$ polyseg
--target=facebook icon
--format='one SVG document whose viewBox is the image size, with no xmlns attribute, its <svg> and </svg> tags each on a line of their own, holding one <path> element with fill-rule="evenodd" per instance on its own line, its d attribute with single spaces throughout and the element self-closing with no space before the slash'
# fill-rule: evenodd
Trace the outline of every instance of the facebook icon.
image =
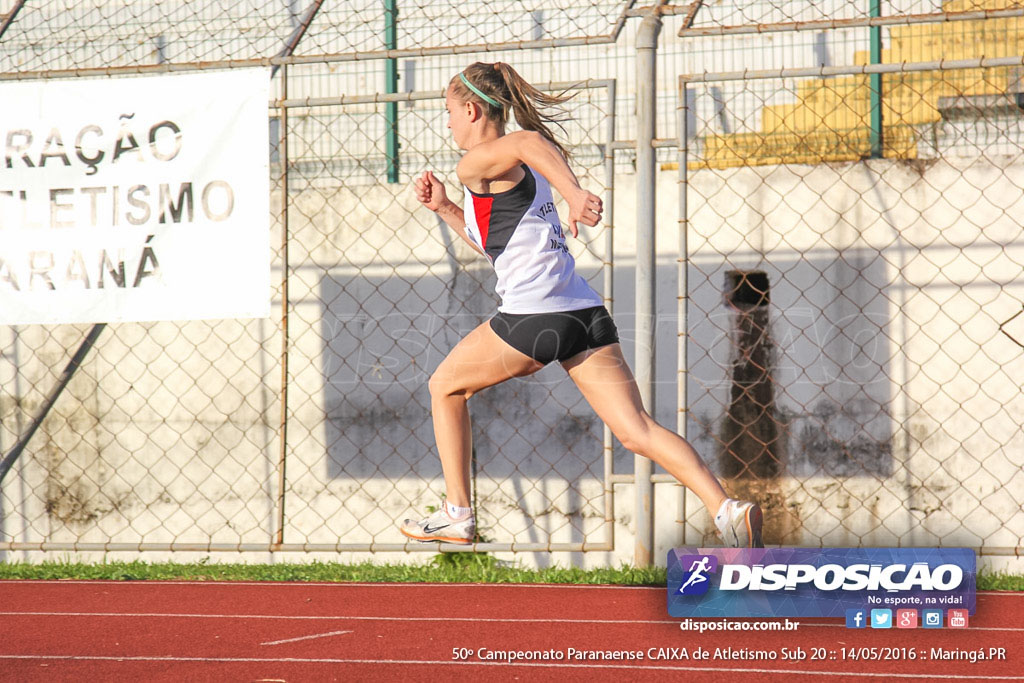
<svg viewBox="0 0 1024 683">
<path fill-rule="evenodd" d="M 865 609 L 848 609 L 846 612 L 846 624 L 847 628 L 866 628 L 867 617 L 867 613 Z"/>
</svg>

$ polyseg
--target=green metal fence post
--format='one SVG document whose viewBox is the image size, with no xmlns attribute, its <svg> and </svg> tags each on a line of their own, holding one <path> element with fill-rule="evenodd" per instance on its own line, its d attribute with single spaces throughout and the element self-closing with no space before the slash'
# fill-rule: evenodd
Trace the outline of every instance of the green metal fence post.
<svg viewBox="0 0 1024 683">
<path fill-rule="evenodd" d="M 882 110 L 881 106 L 882 94 L 882 75 L 877 73 L 869 75 L 870 101 L 870 158 L 881 158 L 883 153 Z M 870 31 L 870 64 L 881 64 L 881 26 L 871 26 Z M 870 17 L 881 17 L 881 0 L 870 0 Z"/>
<path fill-rule="evenodd" d="M 398 102 L 388 102 L 385 105 L 386 129 L 387 183 L 399 183 L 398 130 Z M 385 35 L 386 49 L 391 50 L 397 49 L 397 0 L 385 0 Z M 387 93 L 396 93 L 398 85 L 398 74 L 397 59 L 389 58 L 385 60 L 385 84 Z"/>
</svg>

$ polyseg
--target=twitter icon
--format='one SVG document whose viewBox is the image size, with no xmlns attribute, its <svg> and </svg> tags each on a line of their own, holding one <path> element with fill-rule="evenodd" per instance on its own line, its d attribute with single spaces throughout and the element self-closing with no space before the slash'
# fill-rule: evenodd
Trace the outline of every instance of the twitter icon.
<svg viewBox="0 0 1024 683">
<path fill-rule="evenodd" d="M 872 628 L 892 628 L 892 611 L 889 609 L 871 609 L 871 624 Z"/>
</svg>

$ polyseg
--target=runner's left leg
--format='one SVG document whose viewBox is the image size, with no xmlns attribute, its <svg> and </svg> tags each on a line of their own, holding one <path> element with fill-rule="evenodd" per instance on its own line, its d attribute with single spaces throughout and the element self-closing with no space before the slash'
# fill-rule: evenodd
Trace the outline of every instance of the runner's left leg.
<svg viewBox="0 0 1024 683">
<path fill-rule="evenodd" d="M 604 421 L 627 450 L 649 458 L 661 466 L 700 498 L 713 518 L 727 496 L 718 480 L 689 443 L 676 433 L 661 426 L 644 409 L 634 377 L 622 354 L 620 345 L 616 343 L 580 353 L 561 363 L 598 416 Z"/>
</svg>

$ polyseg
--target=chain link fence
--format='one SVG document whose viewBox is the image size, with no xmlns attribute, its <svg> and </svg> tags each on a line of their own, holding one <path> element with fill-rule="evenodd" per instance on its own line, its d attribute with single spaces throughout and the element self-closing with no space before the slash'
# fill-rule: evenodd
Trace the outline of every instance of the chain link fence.
<svg viewBox="0 0 1024 683">
<path fill-rule="evenodd" d="M 964 63 L 881 65 L 881 154 L 872 160 L 871 90 L 864 68 L 831 69 L 826 76 L 810 77 L 806 69 L 773 74 L 708 75 L 681 82 L 681 124 L 695 133 L 682 149 L 688 287 L 680 292 L 690 306 L 680 331 L 685 347 L 690 435 L 738 488 L 764 503 L 767 516 L 766 541 L 788 545 L 967 546 L 995 554 L 1015 554 L 1021 545 L 1022 507 L 1014 492 L 1024 484 L 1024 444 L 1018 424 L 1024 411 L 1019 379 L 1024 371 L 1024 349 L 1009 329 L 1024 303 L 1024 243 L 1021 239 L 1024 132 L 1018 83 L 1022 59 L 1018 57 Z M 722 132 L 710 93 L 716 85 L 727 94 L 733 129 Z"/>
<path fill-rule="evenodd" d="M 666 25 L 659 43 L 657 188 L 635 186 L 635 18 L 651 12 L 630 2 L 547 2 L 530 11 L 513 2 L 453 3 L 210 2 L 66 4 L 0 1 L 0 79 L 54 78 L 264 65 L 276 68 L 270 107 L 273 319 L 109 324 L 0 487 L 0 550 L 432 551 L 434 546 L 405 544 L 395 520 L 424 514 L 444 488 L 430 421 L 427 379 L 451 346 L 494 311 L 493 274 L 435 216 L 417 206 L 408 186 L 425 169 L 443 175 L 454 198 L 457 152 L 446 133 L 442 92 L 450 76 L 472 61 L 508 60 L 530 81 L 573 93 L 566 132 L 582 184 L 605 198 L 606 222 L 570 244 L 579 267 L 615 313 L 628 358 L 632 349 L 636 196 L 648 190 L 658 195 L 659 383 L 657 418 L 685 433 L 734 494 L 755 497 L 766 508 L 767 542 L 794 545 L 954 545 L 1011 555 L 1024 545 L 1024 513 L 1016 496 L 1023 475 L 1024 243 L 1021 239 L 1021 6 L 1005 2 L 895 2 L 883 18 L 866 2 L 656 3 Z M 557 367 L 474 397 L 474 497 L 484 550 L 594 551 L 574 561 L 606 564 L 630 557 L 623 539 L 635 520 L 613 493 L 631 480 L 630 461 Z M 37 416 L 88 325 L 0 327 L 0 453 L 7 454 Z M 658 547 L 715 542 L 698 500 L 674 486 L 657 487 Z M 775 73 L 731 73 L 754 64 Z"/>
</svg>

